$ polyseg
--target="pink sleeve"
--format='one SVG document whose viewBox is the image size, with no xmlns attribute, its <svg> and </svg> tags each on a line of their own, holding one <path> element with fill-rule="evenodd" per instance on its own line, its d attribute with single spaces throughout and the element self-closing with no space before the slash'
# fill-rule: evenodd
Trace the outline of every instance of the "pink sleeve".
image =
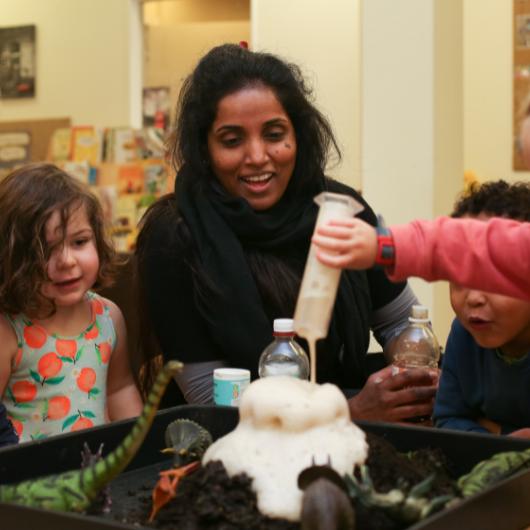
<svg viewBox="0 0 530 530">
<path fill-rule="evenodd" d="M 414 221 L 408 224 L 390 227 L 396 247 L 396 260 L 394 269 L 388 276 L 396 282 L 410 276 L 417 276 L 429 281 L 446 280 L 487 291 L 492 291 L 520 298 L 530 299 L 530 223 L 522 223 L 506 219 L 494 218 L 487 222 L 471 219 L 454 219 L 446 217 L 441 217 L 433 221 Z"/>
</svg>

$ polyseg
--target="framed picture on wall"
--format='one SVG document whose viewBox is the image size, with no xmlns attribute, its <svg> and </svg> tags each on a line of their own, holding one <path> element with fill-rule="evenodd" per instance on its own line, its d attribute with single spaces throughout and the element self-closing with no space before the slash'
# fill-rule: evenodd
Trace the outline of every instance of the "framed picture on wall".
<svg viewBox="0 0 530 530">
<path fill-rule="evenodd" d="M 143 87 L 143 102 L 142 106 L 143 116 L 143 127 L 156 127 L 166 131 L 169 125 L 170 103 L 170 88 L 166 86 L 162 86 L 158 87 Z"/>
<path fill-rule="evenodd" d="M 35 52 L 36 42 L 35 38 L 36 28 L 33 24 L 28 26 L 6 27 L 0 27 L 0 98 L 4 99 L 13 98 L 30 98 L 35 96 L 35 67 L 36 59 Z"/>
<path fill-rule="evenodd" d="M 521 123 L 525 116 L 530 114 L 530 0 L 513 0 L 513 107 L 512 164 L 514 170 L 525 171 L 529 169 L 526 165 L 521 154 L 520 137 Z"/>
</svg>

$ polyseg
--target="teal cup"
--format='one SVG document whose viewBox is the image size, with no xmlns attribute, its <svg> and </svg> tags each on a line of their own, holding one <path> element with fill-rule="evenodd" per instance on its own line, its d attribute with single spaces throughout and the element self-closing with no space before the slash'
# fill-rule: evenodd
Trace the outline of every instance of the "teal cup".
<svg viewBox="0 0 530 530">
<path fill-rule="evenodd" d="M 216 368 L 213 374 L 213 391 L 214 403 L 218 405 L 231 406 L 239 406 L 241 395 L 250 383 L 250 371 L 245 369 L 231 368 Z"/>
</svg>

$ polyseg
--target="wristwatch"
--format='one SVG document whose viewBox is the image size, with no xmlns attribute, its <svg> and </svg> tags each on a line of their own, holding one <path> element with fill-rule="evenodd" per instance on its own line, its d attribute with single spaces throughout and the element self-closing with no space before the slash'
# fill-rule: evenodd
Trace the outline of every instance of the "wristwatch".
<svg viewBox="0 0 530 530">
<path fill-rule="evenodd" d="M 393 267 L 395 260 L 395 247 L 392 235 L 389 229 L 381 224 L 376 227 L 377 237 L 377 250 L 375 264 L 386 268 L 389 267 Z"/>
</svg>

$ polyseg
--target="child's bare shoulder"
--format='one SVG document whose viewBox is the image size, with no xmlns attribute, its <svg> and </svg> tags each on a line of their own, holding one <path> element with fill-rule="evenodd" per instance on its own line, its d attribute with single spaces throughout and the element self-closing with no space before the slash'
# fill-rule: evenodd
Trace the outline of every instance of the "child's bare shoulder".
<svg viewBox="0 0 530 530">
<path fill-rule="evenodd" d="M 99 298 L 104 305 L 108 307 L 110 315 L 113 320 L 119 319 L 123 319 L 122 311 L 116 303 L 109 299 L 101 296 L 99 296 Z"/>
</svg>

